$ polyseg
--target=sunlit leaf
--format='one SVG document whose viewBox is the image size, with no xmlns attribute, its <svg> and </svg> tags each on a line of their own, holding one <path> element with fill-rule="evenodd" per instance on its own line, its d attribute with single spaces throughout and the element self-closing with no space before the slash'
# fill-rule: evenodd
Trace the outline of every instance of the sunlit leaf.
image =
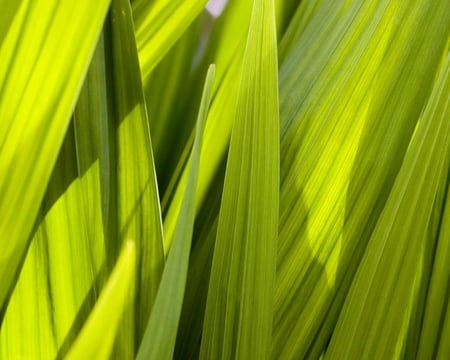
<svg viewBox="0 0 450 360">
<path fill-rule="evenodd" d="M 439 75 L 428 103 L 421 118 L 397 178 L 382 214 L 373 233 L 343 308 L 324 359 L 337 359 L 358 357 L 362 359 L 377 358 L 399 358 L 408 354 L 407 341 L 411 326 L 412 316 L 420 304 L 418 295 L 426 272 L 427 257 L 432 256 L 429 250 L 435 240 L 436 230 L 428 228 L 433 205 L 440 183 L 446 184 L 450 160 L 450 69 L 450 55 Z"/>
<path fill-rule="evenodd" d="M 255 1 L 252 14 L 244 60 L 235 120 L 232 134 L 216 241 L 209 285 L 200 357 L 204 359 L 217 358 L 227 359 L 252 357 L 262 359 L 269 358 L 271 343 L 273 294 L 274 287 L 278 220 L 279 162 L 278 75 L 274 5 L 273 1 Z"/>
<path fill-rule="evenodd" d="M 162 228 L 147 118 L 129 4 L 125 2 L 114 1 L 112 14 L 105 25 L 105 33 L 101 38 L 74 114 L 74 126 L 70 128 L 43 203 L 32 250 L 27 259 L 2 326 L 0 347 L 8 356 L 28 358 L 43 349 L 52 357 L 57 353 L 63 357 L 97 298 L 99 290 L 116 261 L 120 247 L 127 238 L 136 237 L 137 255 L 136 291 L 139 296 L 129 308 L 134 310 L 123 318 L 127 325 L 121 327 L 115 352 L 119 357 L 135 355 L 135 337 L 142 336 L 158 286 L 164 260 L 162 249 Z M 37 340 L 36 346 L 15 346 L 14 328 L 22 328 L 32 343 Z M 20 299 L 36 297 L 37 301 L 28 305 Z M 47 270 L 35 274 L 34 266 Z M 39 313 L 38 308 L 48 308 L 46 312 Z M 26 325 L 31 321 L 33 326 Z"/>
<path fill-rule="evenodd" d="M 0 239 L 2 239 L 2 253 L 0 257 L 0 306 L 4 308 L 6 298 L 24 255 L 36 216 L 66 131 L 74 105 L 103 23 L 110 0 L 90 1 L 22 0 L 9 27 L 2 21 L 10 21 L 9 17 L 0 17 L 1 29 L 7 31 L 0 49 L 0 87 L 1 91 L 0 104 L 0 175 Z M 15 5 L 7 5 L 8 10 Z"/>
<path fill-rule="evenodd" d="M 65 358 L 74 360 L 81 359 L 109 359 L 116 331 L 126 303 L 132 301 L 133 287 L 135 272 L 136 250 L 134 241 L 125 242 L 124 248 L 110 277 L 85 325 Z"/>
<path fill-rule="evenodd" d="M 200 13 L 206 4 L 208 0 L 158 0 L 154 1 L 142 0 L 136 0 L 132 3 L 133 7 L 133 14 L 135 18 L 136 28 L 136 36 L 144 82 L 154 68 L 188 27 Z"/>
<path fill-rule="evenodd" d="M 427 1 L 416 1 L 413 6 L 400 2 L 348 2 L 337 8 L 333 1 L 324 1 L 291 51 L 282 63 L 280 72 L 281 164 L 280 223 L 274 329 L 273 356 L 301 358 L 307 356 L 314 358 L 320 356 L 333 330 L 349 287 L 372 231 L 383 208 L 400 167 L 417 121 L 430 92 L 439 62 L 448 36 L 450 23 L 445 20 L 449 10 L 447 2 L 431 3 Z M 397 17 L 405 20 L 397 23 Z"/>
<path fill-rule="evenodd" d="M 196 136 L 192 153 L 189 177 L 181 210 L 175 231 L 174 239 L 161 280 L 158 292 L 152 312 L 137 359 L 170 360 L 173 356 L 178 324 L 181 311 L 186 281 L 194 222 L 195 197 L 197 184 L 199 161 L 203 129 L 209 106 L 214 78 L 214 67 L 210 66 L 206 79 L 197 123 Z"/>
<path fill-rule="evenodd" d="M 129 238 L 136 239 L 137 255 L 137 275 L 135 316 L 130 315 L 131 327 L 133 323 L 132 316 L 136 319 L 136 334 L 130 334 L 131 330 L 124 331 L 123 335 L 129 339 L 123 344 L 130 347 L 130 355 L 136 352 L 133 338 L 141 339 L 143 335 L 157 291 L 164 261 L 163 248 L 162 227 L 157 187 L 145 100 L 142 87 L 136 44 L 134 40 L 133 23 L 130 5 L 127 0 L 113 0 L 111 16 L 111 48 L 110 59 L 113 65 L 112 81 L 114 88 L 112 97 L 115 132 L 112 138 L 114 149 L 112 153 L 116 155 L 115 163 L 110 176 L 114 183 L 111 196 L 115 197 L 117 232 L 111 236 L 118 236 L 119 244 Z"/>
<path fill-rule="evenodd" d="M 450 355 L 447 338 L 450 333 L 448 329 L 445 329 L 444 324 L 449 315 L 448 304 L 449 304 L 450 268 L 450 263 L 448 260 L 450 257 L 450 189 L 447 189 L 445 210 L 440 220 L 441 226 L 435 252 L 430 283 L 427 293 L 422 325 L 420 331 L 420 340 L 416 341 L 417 349 L 417 359 L 425 359 L 436 358 L 439 346 L 443 348 L 447 345 L 447 355 L 441 358 L 445 358 Z"/>
</svg>

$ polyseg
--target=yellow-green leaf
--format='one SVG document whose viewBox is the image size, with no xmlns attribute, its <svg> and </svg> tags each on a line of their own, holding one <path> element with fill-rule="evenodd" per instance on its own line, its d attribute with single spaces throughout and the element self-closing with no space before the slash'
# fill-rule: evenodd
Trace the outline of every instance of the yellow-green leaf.
<svg viewBox="0 0 450 360">
<path fill-rule="evenodd" d="M 144 0 L 137 0 L 132 3 L 136 26 L 136 36 L 144 81 L 145 82 L 150 73 L 177 40 L 200 13 L 208 0 L 158 0 L 154 1 Z"/>
<path fill-rule="evenodd" d="M 126 304 L 133 301 L 133 297 L 129 295 L 134 293 L 133 289 L 135 273 L 136 251 L 135 243 L 130 239 L 125 244 L 121 254 L 114 269 L 93 310 L 66 357 L 64 358 L 73 360 L 84 359 L 99 359 L 97 360 L 109 359 L 113 344 L 115 335 Z"/>
<path fill-rule="evenodd" d="M 450 54 L 440 73 L 414 135 L 391 193 L 370 240 L 342 310 L 324 359 L 358 358 L 363 359 L 381 358 L 390 359 L 401 358 L 408 354 L 407 341 L 412 328 L 412 319 L 420 303 L 419 293 L 426 276 L 426 265 L 432 255 L 429 250 L 433 245 L 437 230 L 429 228 L 433 205 L 440 185 L 446 184 L 450 162 L 450 72 Z"/>
<path fill-rule="evenodd" d="M 126 0 L 113 0 L 111 12 L 111 48 L 110 59 L 113 65 L 112 79 L 113 89 L 111 101 L 113 105 L 114 133 L 111 139 L 113 148 L 112 152 L 116 157 L 111 175 L 113 183 L 111 190 L 115 208 L 117 232 L 111 236 L 117 236 L 117 243 L 120 244 L 128 238 L 135 239 L 137 250 L 137 270 L 135 326 L 135 335 L 131 334 L 129 329 L 122 333 L 129 338 L 125 343 L 131 346 L 130 357 L 138 351 L 133 344 L 133 338 L 137 337 L 136 346 L 143 335 L 157 291 L 164 263 L 162 225 L 156 179 L 146 106 L 142 85 L 130 3 Z"/>
<path fill-rule="evenodd" d="M 273 356 L 291 358 L 318 357 L 326 346 L 367 243 L 383 208 L 401 165 L 417 121 L 429 95 L 434 77 L 450 30 L 448 1 L 431 3 L 421 0 L 406 4 L 401 1 L 355 1 L 337 4 L 333 1 L 323 1 L 294 46 L 282 63 L 280 69 L 281 161 L 280 224 L 278 255 Z"/>
<path fill-rule="evenodd" d="M 2 253 L 0 257 L 0 305 L 4 311 L 6 298 L 24 255 L 41 202 L 67 128 L 73 108 L 103 23 L 110 0 L 91 1 L 83 0 L 74 2 L 67 0 L 22 0 L 0 46 L 0 119 L 0 199 L 0 238 L 2 242 Z M 2 16 L 0 29 L 5 29 L 4 21 L 10 21 Z"/>
<path fill-rule="evenodd" d="M 189 177 L 186 187 L 184 199 L 175 231 L 174 241 L 168 256 L 158 292 L 151 315 L 137 359 L 164 360 L 170 360 L 173 356 L 179 319 L 181 311 L 186 281 L 195 215 L 195 199 L 197 183 L 199 161 L 204 122 L 206 118 L 210 102 L 214 78 L 214 69 L 212 65 L 208 72 L 203 93 L 196 129 L 196 137 L 192 153 Z"/>
<path fill-rule="evenodd" d="M 279 172 L 279 126 L 277 49 L 274 4 L 272 0 L 254 1 L 243 65 L 235 120 L 232 133 L 222 201 L 208 293 L 200 357 L 204 359 L 218 358 L 225 359 L 265 359 L 269 357 L 271 345 L 273 296 L 274 287 L 278 222 Z"/>
</svg>

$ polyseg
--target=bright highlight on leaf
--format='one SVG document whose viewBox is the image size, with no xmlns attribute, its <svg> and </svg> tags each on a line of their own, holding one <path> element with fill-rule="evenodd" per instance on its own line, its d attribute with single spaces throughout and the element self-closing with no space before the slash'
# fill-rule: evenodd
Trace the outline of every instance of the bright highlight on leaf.
<svg viewBox="0 0 450 360">
<path fill-rule="evenodd" d="M 135 243 L 130 240 L 125 245 L 114 269 L 93 310 L 84 326 L 66 357 L 66 359 L 109 359 L 116 331 L 118 326 L 126 303 L 134 300 L 130 296 L 133 292 L 133 285 L 135 273 L 136 249 Z"/>
<path fill-rule="evenodd" d="M 71 112 L 74 106 L 100 32 L 110 0 L 102 0 L 93 2 L 86 0 L 74 2 L 66 0 L 24 0 L 19 2 L 3 3 L 1 9 L 8 15 L 0 18 L 1 39 L 0 48 L 0 149 L 0 236 L 2 243 L 2 251 L 0 257 L 0 306 L 3 312 L 8 294 L 24 257 L 34 222 L 68 125 Z"/>
<path fill-rule="evenodd" d="M 171 359 L 173 355 L 179 318 L 180 316 L 187 274 L 188 264 L 194 221 L 195 198 L 198 174 L 198 166 L 204 125 L 211 98 L 214 76 L 214 64 L 208 69 L 196 129 L 196 135 L 192 153 L 189 175 L 182 206 L 175 231 L 174 241 L 170 251 L 152 312 L 137 359 Z"/>
<path fill-rule="evenodd" d="M 277 59 L 274 5 L 272 0 L 254 1 L 244 59 L 235 120 L 232 133 L 211 273 L 202 339 L 201 358 L 243 359 L 253 357 L 260 359 L 268 358 L 270 353 L 272 326 L 272 316 L 278 223 L 279 183 L 279 127 Z"/>
<path fill-rule="evenodd" d="M 253 0 L 101 0 L 97 1 L 39 0 L 0 1 L 0 359 L 251 359 L 450 359 L 450 0 Z"/>
</svg>

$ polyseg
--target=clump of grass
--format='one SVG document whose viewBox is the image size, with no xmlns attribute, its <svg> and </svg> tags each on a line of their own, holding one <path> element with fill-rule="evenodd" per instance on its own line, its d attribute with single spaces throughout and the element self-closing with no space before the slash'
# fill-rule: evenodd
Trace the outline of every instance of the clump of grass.
<svg viewBox="0 0 450 360">
<path fill-rule="evenodd" d="M 336 0 L 229 0 L 219 12 L 212 11 L 215 1 L 197 0 L 79 0 L 24 0 L 2 3 L 0 22 L 0 278 L 0 359 L 320 359 L 450 359 L 450 199 L 450 1 Z"/>
</svg>

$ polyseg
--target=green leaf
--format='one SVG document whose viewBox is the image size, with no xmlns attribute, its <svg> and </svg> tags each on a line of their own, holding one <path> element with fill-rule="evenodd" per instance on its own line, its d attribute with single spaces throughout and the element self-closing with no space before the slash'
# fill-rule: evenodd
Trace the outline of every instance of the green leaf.
<svg viewBox="0 0 450 360">
<path fill-rule="evenodd" d="M 164 58 L 152 72 L 145 86 L 145 93 L 148 106 L 148 110 L 154 155 L 160 193 L 163 199 L 169 182 L 182 154 L 187 139 L 191 140 L 186 154 L 189 154 L 193 144 L 194 136 L 190 137 L 195 126 L 198 110 L 197 104 L 200 103 L 204 76 L 210 63 L 199 66 L 193 65 L 194 57 L 198 50 L 198 43 L 204 34 L 204 16 L 200 18 L 192 24 Z"/>
<path fill-rule="evenodd" d="M 445 209 L 440 220 L 441 226 L 434 256 L 433 267 L 429 286 L 427 290 L 427 294 L 417 353 L 417 359 L 429 359 L 436 358 L 439 346 L 446 346 L 449 333 L 445 334 L 443 328 L 446 319 L 449 315 L 448 307 L 450 290 L 450 263 L 448 260 L 450 257 L 450 186 L 447 190 Z M 448 349 L 446 353 L 450 354 Z"/>
<path fill-rule="evenodd" d="M 0 258 L 0 305 L 4 312 L 6 298 L 24 256 L 35 220 L 68 125 L 73 108 L 103 23 L 110 0 L 91 1 L 23 0 L 20 4 L 1 44 L 0 53 L 1 62 L 0 69 L 0 118 L 0 174 L 0 239 L 2 239 L 2 254 Z M 10 21 L 1 16 L 0 29 L 8 27 L 2 21 Z"/>
<path fill-rule="evenodd" d="M 449 358 L 450 354 L 450 344 L 448 340 L 450 335 L 450 299 L 448 296 L 447 299 L 447 309 L 445 315 L 444 323 L 440 341 L 436 358 L 439 360 L 444 360 Z"/>
<path fill-rule="evenodd" d="M 296 44 L 300 41 L 301 37 L 311 21 L 324 0 L 305 0 L 301 2 L 292 18 L 279 46 L 279 58 L 281 63 L 284 60 L 291 49 L 295 48 Z"/>
<path fill-rule="evenodd" d="M 64 357 L 92 307 L 107 276 L 112 270 L 123 242 L 128 238 L 135 238 L 137 251 L 136 291 L 138 296 L 123 317 L 114 354 L 119 358 L 134 357 L 135 348 L 143 334 L 157 290 L 164 262 L 161 220 L 145 103 L 143 95 L 130 9 L 128 2 L 113 1 L 114 14 L 108 18 L 74 114 L 74 126 L 69 128 L 64 145 L 47 190 L 32 247 L 7 310 L 1 330 L 0 349 L 7 357 L 44 358 Z M 30 345 L 16 342 L 15 329 L 27 334 Z M 24 298 L 36 298 L 36 302 L 28 304 L 23 302 Z"/>
<path fill-rule="evenodd" d="M 449 55 L 435 84 L 428 103 L 420 120 L 389 198 L 369 242 L 368 246 L 345 302 L 325 357 L 326 359 L 359 358 L 363 359 L 376 358 L 396 359 L 405 356 L 408 334 L 411 329 L 411 322 L 419 302 L 418 294 L 426 276 L 425 265 L 429 256 L 433 256 L 428 249 L 433 246 L 436 231 L 432 229 L 430 234 L 429 224 L 435 199 L 440 185 L 446 184 L 450 162 L 450 66 Z"/>
<path fill-rule="evenodd" d="M 77 104 L 74 115 L 74 120 L 67 133 L 42 203 L 38 225 L 15 289 L 10 300 L 0 332 L 0 349 L 4 358 L 41 358 L 46 359 L 64 356 L 97 299 L 99 290 L 110 270 L 106 265 L 105 242 L 103 220 L 105 211 L 101 194 L 105 189 L 102 183 L 110 174 L 100 166 L 105 164 L 101 154 L 108 135 L 106 127 L 107 123 L 105 76 L 104 42 L 101 36 Z M 28 344 L 17 341 L 16 330 L 29 339 Z M 35 301 L 27 303 L 21 300 L 34 297 Z M 115 264 L 116 256 L 110 262 Z"/>
<path fill-rule="evenodd" d="M 0 333 L 0 350 L 4 358 L 55 358 L 57 353 L 64 353 L 73 340 L 95 301 L 104 276 L 105 248 L 101 216 L 100 184 L 98 180 L 98 163 L 93 164 L 79 179 L 77 175 L 77 161 L 75 149 L 75 135 L 72 125 L 68 132 L 41 207 L 40 220 L 15 288 L 10 299 Z M 16 334 L 17 330 L 29 339 L 27 343 L 19 342 Z M 28 302 L 23 299 L 35 299 Z"/>
<path fill-rule="evenodd" d="M 236 104 L 239 82 L 241 76 L 242 62 L 251 11 L 251 2 L 247 2 L 232 0 L 219 20 L 218 29 L 212 36 L 211 44 L 221 43 L 217 48 L 213 48 L 211 57 L 213 58 L 217 68 L 217 80 L 215 85 L 214 94 L 205 129 L 203 150 L 201 154 L 200 165 L 199 185 L 197 190 L 196 213 L 204 202 L 210 186 L 228 149 L 232 124 L 234 120 L 236 111 Z M 188 174 L 188 167 L 185 167 L 179 179 L 178 174 L 174 174 L 168 189 L 162 201 L 163 209 L 167 208 L 164 220 L 165 248 L 166 254 L 170 246 L 180 209 Z M 185 159 L 180 159 L 180 167 L 184 166 Z M 185 153 L 191 144 L 187 143 Z"/>
<path fill-rule="evenodd" d="M 126 303 L 132 301 L 133 287 L 135 272 L 136 250 L 135 243 L 131 240 L 126 242 L 124 248 L 110 277 L 85 325 L 65 358 L 74 360 L 79 359 L 109 359 L 113 344 L 115 335 Z"/>
<path fill-rule="evenodd" d="M 278 68 L 274 1 L 255 1 L 252 14 L 244 60 L 235 121 L 232 133 L 222 202 L 209 286 L 200 357 L 204 359 L 217 358 L 229 359 L 268 358 L 270 354 L 271 342 L 273 296 L 274 287 L 278 222 L 279 164 Z"/>
<path fill-rule="evenodd" d="M 136 321 L 136 335 L 130 334 L 131 330 L 124 331 L 123 335 L 129 338 L 125 343 L 132 348 L 134 340 L 138 344 L 144 333 L 157 291 L 164 263 L 162 225 L 155 171 L 146 106 L 142 85 L 130 5 L 128 0 L 113 0 L 111 12 L 111 50 L 113 95 L 111 100 L 113 104 L 114 132 L 112 139 L 113 153 L 116 157 L 111 176 L 114 180 L 111 197 L 115 197 L 117 231 L 118 245 L 129 238 L 136 239 L 137 255 L 136 311 L 134 317 Z M 132 349 L 129 356 L 133 356 L 138 349 Z M 130 313 L 131 327 L 134 322 Z"/>
<path fill-rule="evenodd" d="M 173 356 L 178 324 L 181 311 L 185 288 L 194 222 L 195 197 L 197 184 L 199 160 L 204 123 L 206 118 L 210 102 L 214 78 L 214 66 L 211 66 L 208 72 L 203 93 L 196 129 L 196 136 L 192 153 L 189 176 L 185 191 L 185 195 L 176 228 L 172 247 L 169 253 L 154 306 L 151 315 L 137 359 L 170 360 Z"/>
<path fill-rule="evenodd" d="M 198 192 L 197 211 L 204 202 L 206 194 L 228 150 L 230 136 L 236 109 L 235 105 L 242 65 L 242 58 L 245 48 L 252 7 L 252 1 L 229 0 L 223 14 L 215 21 L 209 45 L 205 55 L 206 59 L 212 58 L 217 67 L 217 80 L 207 126 L 205 130 L 204 150 L 201 155 L 200 168 L 200 180 Z M 164 195 L 162 203 L 163 211 L 168 208 L 164 221 L 165 239 L 165 251 L 169 248 L 173 232 L 183 195 L 183 191 L 187 177 L 187 167 L 181 176 L 176 172 L 174 173 L 168 190 Z M 287 12 L 296 1 L 290 0 L 278 0 L 276 4 L 277 24 L 286 23 L 290 17 Z M 185 166 L 185 160 L 182 156 L 178 168 Z M 190 148 L 191 144 L 187 142 L 186 149 Z M 277 34 L 281 36 L 285 33 L 281 31 Z M 179 107 L 177 102 L 173 107 Z"/>
<path fill-rule="evenodd" d="M 431 3 L 421 0 L 406 4 L 400 1 L 350 1 L 337 7 L 334 1 L 324 1 L 295 45 L 284 60 L 280 69 L 281 161 L 280 222 L 275 309 L 273 356 L 284 358 L 319 357 L 327 343 L 333 330 L 349 288 L 374 227 L 382 211 L 401 165 L 417 121 L 429 95 L 450 29 L 446 16 L 450 10 L 448 2 Z"/>
<path fill-rule="evenodd" d="M 158 0 L 154 1 L 144 0 L 137 0 L 132 3 L 134 16 L 136 25 L 136 36 L 144 82 L 145 84 L 151 72 L 178 39 L 201 12 L 206 4 L 208 0 Z"/>
</svg>

